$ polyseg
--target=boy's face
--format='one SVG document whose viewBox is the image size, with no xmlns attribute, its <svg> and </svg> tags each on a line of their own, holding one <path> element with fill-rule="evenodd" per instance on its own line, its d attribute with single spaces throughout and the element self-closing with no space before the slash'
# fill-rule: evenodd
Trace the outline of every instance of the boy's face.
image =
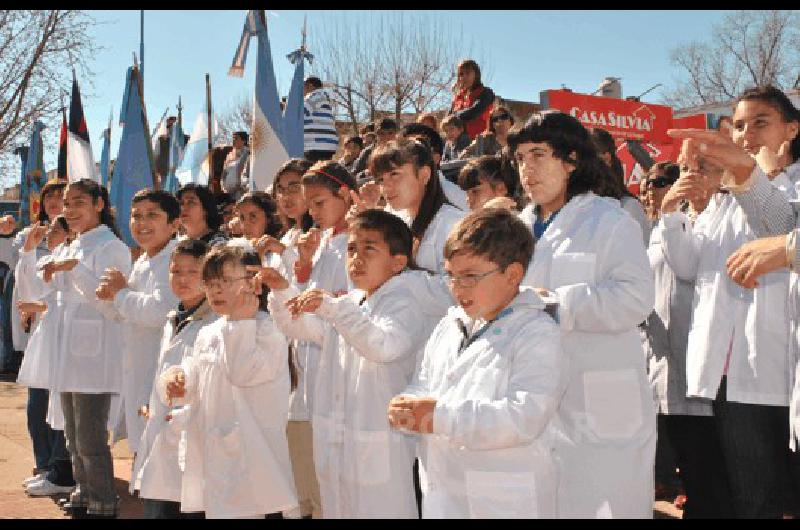
<svg viewBox="0 0 800 530">
<path fill-rule="evenodd" d="M 396 166 L 389 171 L 377 176 L 375 180 L 380 186 L 382 195 L 386 198 L 387 203 L 395 210 L 417 209 L 421 203 L 425 193 L 425 188 L 430 176 L 430 168 L 426 166 L 416 171 L 412 163 L 408 163 L 400 166 Z"/>
<path fill-rule="evenodd" d="M 246 202 L 236 206 L 236 210 L 241 223 L 244 237 L 251 239 L 258 238 L 264 235 L 267 225 L 267 218 L 265 212 L 261 208 L 250 202 Z"/>
<path fill-rule="evenodd" d="M 513 263 L 508 266 L 505 271 L 501 271 L 498 265 L 485 257 L 465 252 L 459 252 L 452 256 L 449 260 L 445 260 L 445 271 L 449 287 L 454 298 L 468 316 L 474 319 L 481 318 L 490 320 L 503 310 L 518 292 L 520 283 L 524 274 L 523 267 L 520 263 Z"/>
<path fill-rule="evenodd" d="M 300 220 L 307 210 L 306 203 L 303 194 L 303 189 L 301 183 L 302 175 L 293 171 L 287 171 L 280 176 L 276 187 L 276 200 L 279 208 L 283 214 L 292 219 L 296 220 Z"/>
<path fill-rule="evenodd" d="M 183 304 L 185 308 L 192 307 L 204 298 L 205 294 L 202 277 L 202 258 L 197 258 L 187 254 L 177 254 L 172 257 L 169 268 L 169 280 L 171 289 L 175 295 Z"/>
<path fill-rule="evenodd" d="M 483 207 L 485 203 L 494 198 L 507 196 L 507 191 L 504 183 L 493 184 L 485 180 L 480 180 L 478 185 L 472 188 L 466 190 L 467 202 L 470 210 L 475 210 Z"/>
<path fill-rule="evenodd" d="M 130 230 L 132 236 L 137 243 L 148 255 L 152 256 L 162 249 L 174 235 L 177 230 L 179 222 L 178 220 L 169 221 L 167 213 L 157 203 L 147 200 L 132 203 L 130 221 Z"/>
<path fill-rule="evenodd" d="M 347 193 L 346 191 L 335 194 L 327 187 L 320 185 L 302 185 L 303 193 L 309 213 L 313 219 L 319 226 L 323 230 L 333 227 L 344 219 L 350 205 L 350 201 L 343 198 L 342 194 Z"/>
<path fill-rule="evenodd" d="M 219 278 L 213 278 L 205 282 L 205 292 L 212 310 L 220 315 L 230 315 L 241 300 L 240 290 L 243 287 L 247 290 L 252 292 L 252 287 L 249 283 L 253 276 L 253 273 L 248 273 L 240 263 L 236 263 L 229 260 L 222 264 L 222 276 Z"/>
<path fill-rule="evenodd" d="M 455 142 L 461 133 L 462 129 L 454 125 L 448 124 L 443 127 L 447 141 Z"/>
<path fill-rule="evenodd" d="M 355 287 L 364 291 L 370 295 L 388 280 L 402 271 L 407 266 L 407 257 L 403 255 L 392 255 L 388 245 L 378 230 L 357 229 L 350 232 L 348 239 L 347 254 L 347 266 L 348 274 Z"/>
<path fill-rule="evenodd" d="M 345 144 L 344 149 L 347 159 L 354 159 L 360 154 L 361 150 L 360 146 L 355 142 L 352 142 Z"/>
</svg>

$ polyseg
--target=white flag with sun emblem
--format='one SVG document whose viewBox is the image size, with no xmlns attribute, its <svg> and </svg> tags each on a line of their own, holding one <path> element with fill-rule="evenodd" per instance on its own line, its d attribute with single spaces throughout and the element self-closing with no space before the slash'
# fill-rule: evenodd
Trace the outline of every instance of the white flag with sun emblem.
<svg viewBox="0 0 800 530">
<path fill-rule="evenodd" d="M 251 151 L 250 160 L 250 190 L 269 190 L 275 175 L 280 166 L 290 158 L 285 147 L 273 128 L 270 122 L 263 113 L 256 96 L 254 104 L 252 131 L 250 142 Z"/>
</svg>

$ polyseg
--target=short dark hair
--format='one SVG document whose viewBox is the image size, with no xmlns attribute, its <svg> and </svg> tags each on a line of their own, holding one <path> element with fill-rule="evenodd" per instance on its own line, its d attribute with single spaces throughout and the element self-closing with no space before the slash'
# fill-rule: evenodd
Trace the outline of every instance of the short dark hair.
<svg viewBox="0 0 800 530">
<path fill-rule="evenodd" d="M 225 206 L 232 205 L 236 202 L 234 198 L 230 193 L 224 192 L 220 192 L 215 194 L 215 198 L 217 202 L 218 209 L 222 212 Z"/>
<path fill-rule="evenodd" d="M 423 136 L 427 141 L 432 151 L 437 154 L 442 155 L 444 148 L 444 143 L 440 134 L 431 127 L 421 123 L 409 123 L 403 127 L 401 135 L 406 138 L 412 137 Z"/>
<path fill-rule="evenodd" d="M 202 259 L 208 253 L 210 246 L 204 241 L 197 239 L 184 239 L 177 244 L 171 255 L 171 259 L 173 259 L 179 255 L 186 255 L 191 256 L 197 259 Z"/>
<path fill-rule="evenodd" d="M 360 134 L 364 135 L 365 134 L 371 132 L 375 133 L 375 126 L 374 122 L 370 122 L 366 124 L 360 129 Z"/>
<path fill-rule="evenodd" d="M 394 214 L 378 209 L 368 209 L 358 214 L 350 221 L 349 228 L 351 232 L 358 229 L 378 231 L 387 244 L 391 255 L 403 255 L 407 257 L 407 266 L 413 268 L 413 236 L 409 227 L 404 221 Z"/>
<path fill-rule="evenodd" d="M 514 176 L 507 171 L 503 171 L 503 166 L 502 161 L 499 157 L 490 155 L 486 155 L 471 160 L 460 169 L 458 176 L 458 186 L 465 191 L 477 187 L 484 181 L 493 186 L 501 183 L 505 185 L 508 197 L 512 197 L 517 187 L 516 183 L 508 181 Z"/>
<path fill-rule="evenodd" d="M 771 85 L 747 88 L 737 99 L 733 107 L 734 111 L 740 102 L 745 101 L 758 100 L 772 107 L 781 115 L 782 119 L 785 123 L 796 122 L 800 125 L 800 111 L 783 91 Z M 795 161 L 800 157 L 800 133 L 792 140 L 790 149 L 792 160 Z"/>
<path fill-rule="evenodd" d="M 133 197 L 131 203 L 132 206 L 140 202 L 149 201 L 158 205 L 160 209 L 166 213 L 168 222 L 172 222 L 178 218 L 180 214 L 180 204 L 174 195 L 164 190 L 159 190 L 146 188 L 138 191 Z"/>
<path fill-rule="evenodd" d="M 653 165 L 647 173 L 647 177 L 654 177 L 658 175 L 662 175 L 664 176 L 673 183 L 678 180 L 680 173 L 680 169 L 678 165 L 672 162 L 666 161 L 664 162 L 659 162 Z"/>
<path fill-rule="evenodd" d="M 310 76 L 305 80 L 304 84 L 308 84 L 316 89 L 322 88 L 323 84 L 320 78 L 315 76 Z"/>
<path fill-rule="evenodd" d="M 352 190 L 357 191 L 357 186 L 356 181 L 352 174 L 342 165 L 334 161 L 319 161 L 310 167 L 302 177 L 301 183 L 305 186 L 310 186 L 315 185 L 322 186 L 330 190 L 334 194 L 338 194 L 341 187 L 344 186 Z"/>
<path fill-rule="evenodd" d="M 343 145 L 347 145 L 351 143 L 357 144 L 360 149 L 363 149 L 364 145 L 364 141 L 363 140 L 360 136 L 356 135 L 353 135 L 346 138 Z"/>
<path fill-rule="evenodd" d="M 454 114 L 450 114 L 443 119 L 441 123 L 441 127 L 453 126 L 459 128 L 463 130 L 465 129 L 465 125 L 463 121 L 458 116 Z"/>
<path fill-rule="evenodd" d="M 496 264 L 504 271 L 512 263 L 519 262 L 526 271 L 533 254 L 534 242 L 531 231 L 515 214 L 505 209 L 497 208 L 481 208 L 470 213 L 455 225 L 448 236 L 444 248 L 444 258 L 450 260 L 456 253 L 468 253 L 483 257 Z"/>
<path fill-rule="evenodd" d="M 381 131 L 387 130 L 392 131 L 398 131 L 398 124 L 394 119 L 390 118 L 381 119 L 376 128 L 376 132 Z"/>
<path fill-rule="evenodd" d="M 566 197 L 567 202 L 574 196 L 591 191 L 602 196 L 612 196 L 608 184 L 612 178 L 610 174 L 611 170 L 599 157 L 586 128 L 575 118 L 562 112 L 552 110 L 533 114 L 523 127 L 509 135 L 508 142 L 510 154 L 514 155 L 519 145 L 523 143 L 546 143 L 552 148 L 554 157 L 565 162 L 575 165 L 576 169 L 570 173 L 567 184 Z M 574 158 L 570 155 L 574 152 Z"/>
<path fill-rule="evenodd" d="M 261 191 L 247 192 L 237 201 L 236 206 L 249 203 L 261 209 L 264 213 L 266 220 L 266 225 L 264 234 L 278 238 L 280 236 L 282 225 L 277 215 L 277 205 L 275 201 L 267 192 Z"/>
<path fill-rule="evenodd" d="M 67 181 L 55 178 L 46 182 L 42 188 L 40 194 L 40 207 L 37 216 L 37 220 L 41 223 L 50 221 L 44 207 L 44 200 L 49 194 L 60 193 L 63 197 L 64 190 L 67 185 Z"/>
<path fill-rule="evenodd" d="M 188 183 L 179 189 L 176 193 L 176 198 L 180 201 L 183 195 L 188 192 L 194 193 L 197 196 L 206 215 L 206 223 L 212 231 L 217 231 L 223 222 L 223 219 L 218 207 L 217 202 L 215 197 L 208 187 L 203 185 L 192 183 Z"/>
<path fill-rule="evenodd" d="M 249 134 L 245 131 L 237 131 L 233 133 L 234 138 L 235 137 L 239 136 L 238 137 L 242 139 L 246 146 L 247 145 L 249 141 Z"/>
</svg>

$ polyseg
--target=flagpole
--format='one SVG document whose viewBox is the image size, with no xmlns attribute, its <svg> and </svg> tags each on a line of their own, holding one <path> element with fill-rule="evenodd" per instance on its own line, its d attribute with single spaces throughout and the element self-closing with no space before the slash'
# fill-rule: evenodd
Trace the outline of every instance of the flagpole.
<svg viewBox="0 0 800 530">
<path fill-rule="evenodd" d="M 209 187 L 212 191 L 216 191 L 214 183 L 213 174 L 212 139 L 212 108 L 211 97 L 210 74 L 206 72 L 205 76 L 206 84 L 207 114 L 207 137 L 208 157 Z"/>
<path fill-rule="evenodd" d="M 140 89 L 143 90 L 144 56 L 144 10 L 140 10 L 140 65 L 140 74 L 141 80 L 140 85 Z"/>
</svg>

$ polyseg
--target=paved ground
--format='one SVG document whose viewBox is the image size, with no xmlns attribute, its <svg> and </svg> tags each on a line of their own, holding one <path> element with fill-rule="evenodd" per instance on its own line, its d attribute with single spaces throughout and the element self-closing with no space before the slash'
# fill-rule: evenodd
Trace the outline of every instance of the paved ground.
<svg viewBox="0 0 800 530">
<path fill-rule="evenodd" d="M 45 497 L 35 498 L 26 496 L 21 482 L 31 474 L 34 465 L 30 440 L 26 426 L 26 409 L 27 389 L 14 384 L 12 379 L 0 376 L 0 518 L 41 518 L 50 519 L 67 518 L 58 506 L 56 498 Z M 132 457 L 124 440 L 112 449 L 114 460 L 115 481 L 117 492 L 121 499 L 121 518 L 139 518 L 142 514 L 141 502 L 129 496 L 127 492 L 132 463 Z M 670 502 L 658 501 L 654 507 L 654 517 L 659 518 L 671 518 L 680 517 L 680 511 L 676 510 Z"/>
</svg>

